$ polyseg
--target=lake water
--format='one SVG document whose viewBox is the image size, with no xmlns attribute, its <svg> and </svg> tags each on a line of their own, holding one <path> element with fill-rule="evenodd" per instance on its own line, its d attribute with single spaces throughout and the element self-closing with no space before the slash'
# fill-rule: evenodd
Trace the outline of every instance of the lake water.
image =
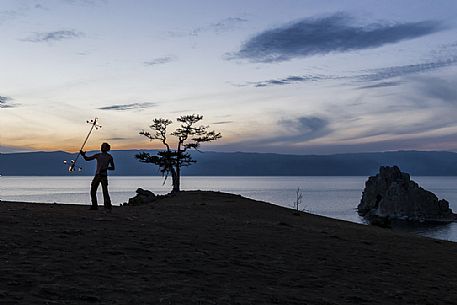
<svg viewBox="0 0 457 305">
<path fill-rule="evenodd" d="M 360 200 L 366 177 L 195 177 L 182 177 L 182 190 L 211 190 L 239 194 L 246 197 L 269 202 L 286 207 L 291 207 L 296 198 L 296 191 L 299 187 L 304 199 L 301 207 L 312 213 L 358 223 L 364 222 L 357 214 L 355 209 Z M 0 180 L 0 199 L 6 201 L 24 201 L 33 202 L 90 204 L 89 189 L 91 177 L 8 177 L 2 176 Z M 139 187 L 150 190 L 157 194 L 165 194 L 171 190 L 170 180 L 164 186 L 162 177 L 110 177 L 110 192 L 113 203 L 119 205 L 135 195 L 135 190 Z M 457 177 L 411 177 L 423 187 L 435 193 L 438 197 L 448 200 L 452 209 L 457 212 Z M 395 229 L 446 240 L 457 241 L 457 223 L 439 226 L 401 227 Z M 99 193 L 99 202 L 103 201 Z"/>
</svg>

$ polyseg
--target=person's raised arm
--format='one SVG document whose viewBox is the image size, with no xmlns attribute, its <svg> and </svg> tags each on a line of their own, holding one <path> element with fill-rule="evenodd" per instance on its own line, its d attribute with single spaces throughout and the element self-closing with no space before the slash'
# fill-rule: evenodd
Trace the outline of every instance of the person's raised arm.
<svg viewBox="0 0 457 305">
<path fill-rule="evenodd" d="M 85 151 L 80 150 L 80 155 L 87 161 L 93 160 L 95 159 L 95 155 L 91 156 L 87 156 Z"/>
</svg>

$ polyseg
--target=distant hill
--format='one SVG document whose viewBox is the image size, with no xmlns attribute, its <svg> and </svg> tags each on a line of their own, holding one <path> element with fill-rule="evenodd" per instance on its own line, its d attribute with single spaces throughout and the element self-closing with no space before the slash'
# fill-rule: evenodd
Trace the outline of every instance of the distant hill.
<svg viewBox="0 0 457 305">
<path fill-rule="evenodd" d="M 457 176 L 457 153 L 447 152 L 398 151 L 392 152 L 358 153 L 327 155 L 294 155 L 263 153 L 250 153 L 192 152 L 198 163 L 183 169 L 183 175 L 212 176 L 366 176 L 375 174 L 381 165 L 398 165 L 401 170 L 416 176 Z M 59 151 L 54 152 L 36 152 L 0 154 L 0 174 L 6 176 L 54 176 L 69 175 L 63 161 L 75 158 L 75 154 Z M 115 159 L 116 171 L 111 174 L 119 176 L 129 176 L 160 175 L 155 165 L 141 163 L 134 158 L 137 150 L 111 151 Z M 93 175 L 96 161 L 88 162 L 82 160 L 77 163 L 84 168 L 82 172 L 71 175 Z"/>
</svg>

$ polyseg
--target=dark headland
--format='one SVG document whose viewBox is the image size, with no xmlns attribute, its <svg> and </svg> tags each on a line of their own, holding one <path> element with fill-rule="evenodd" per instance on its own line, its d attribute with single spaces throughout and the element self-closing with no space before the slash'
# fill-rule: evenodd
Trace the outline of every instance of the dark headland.
<svg viewBox="0 0 457 305">
<path fill-rule="evenodd" d="M 0 202 L 0 304 L 455 304 L 457 297 L 457 244 L 394 232 L 384 229 L 356 224 L 303 213 L 298 216 L 288 209 L 230 194 L 195 191 L 161 199 L 149 205 L 116 207 L 109 214 L 102 211 L 89 211 L 85 205 L 35 204 Z"/>
</svg>

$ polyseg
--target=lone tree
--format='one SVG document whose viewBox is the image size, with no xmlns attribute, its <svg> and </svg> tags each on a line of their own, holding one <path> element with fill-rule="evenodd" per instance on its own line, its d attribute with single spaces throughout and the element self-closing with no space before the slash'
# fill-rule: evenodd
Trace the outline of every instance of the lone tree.
<svg viewBox="0 0 457 305">
<path fill-rule="evenodd" d="M 167 134 L 167 129 L 168 125 L 172 124 L 172 120 L 161 118 L 157 118 L 153 120 L 153 124 L 148 127 L 154 132 L 142 131 L 138 134 L 148 137 L 150 141 L 157 140 L 161 141 L 166 149 L 158 151 L 156 155 L 152 155 L 144 152 L 134 155 L 140 162 L 151 163 L 158 165 L 162 174 L 165 179 L 171 174 L 173 187 L 172 192 L 180 192 L 180 183 L 181 167 L 190 165 L 196 162 L 191 156 L 189 151 L 193 149 L 198 150 L 201 143 L 218 140 L 222 137 L 220 133 L 208 130 L 209 126 L 205 126 L 201 125 L 197 127 L 196 124 L 203 119 L 203 116 L 196 114 L 180 116 L 177 121 L 181 123 L 179 128 L 169 134 L 177 138 L 176 149 L 172 149 Z"/>
</svg>

